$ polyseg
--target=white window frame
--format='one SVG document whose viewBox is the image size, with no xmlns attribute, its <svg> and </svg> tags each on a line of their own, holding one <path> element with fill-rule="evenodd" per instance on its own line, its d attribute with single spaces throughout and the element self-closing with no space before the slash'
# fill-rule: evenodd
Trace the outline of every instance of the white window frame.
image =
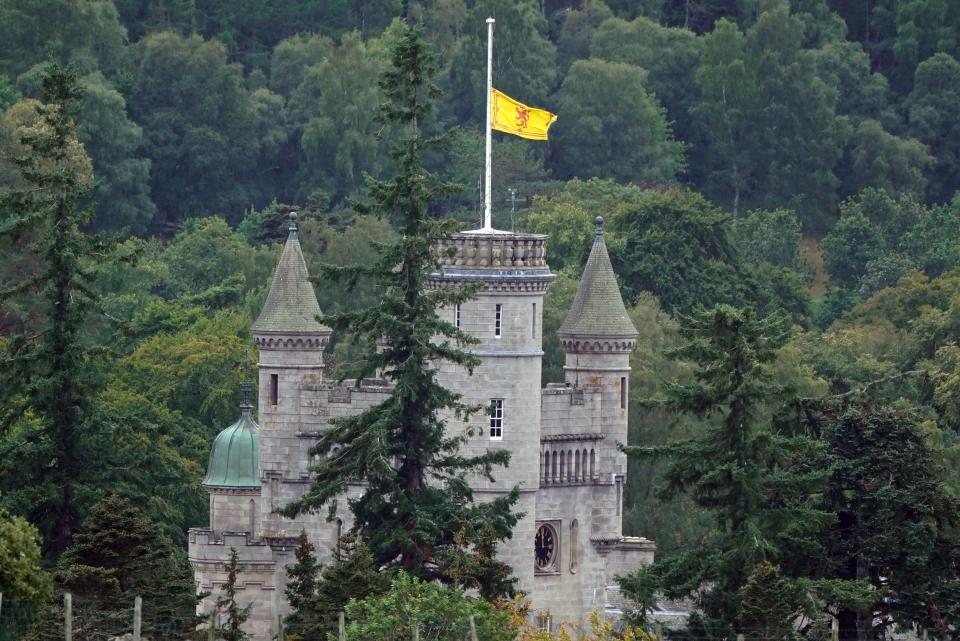
<svg viewBox="0 0 960 641">
<path fill-rule="evenodd" d="M 489 434 L 490 440 L 503 440 L 503 423 L 504 415 L 503 411 L 504 399 L 498 398 L 490 399 L 490 404 L 489 423 L 490 421 Z"/>
<path fill-rule="evenodd" d="M 502 336 L 503 304 L 497 303 L 495 306 L 495 312 L 494 335 L 497 338 L 501 338 Z"/>
<path fill-rule="evenodd" d="M 455 305 L 454 312 L 454 323 L 455 327 L 459 329 L 461 326 L 461 306 L 459 303 Z"/>
</svg>

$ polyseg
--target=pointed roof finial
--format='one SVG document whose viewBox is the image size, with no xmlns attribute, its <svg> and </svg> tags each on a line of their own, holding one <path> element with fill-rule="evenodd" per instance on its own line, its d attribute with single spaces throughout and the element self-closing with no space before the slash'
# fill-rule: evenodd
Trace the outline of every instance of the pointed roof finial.
<svg viewBox="0 0 960 641">
<path fill-rule="evenodd" d="M 297 220 L 298 216 L 296 211 L 291 211 L 288 216 L 290 223 L 288 228 L 289 234 L 292 237 L 296 235 L 298 230 L 297 224 Z"/>
<path fill-rule="evenodd" d="M 595 231 L 595 235 L 599 237 L 599 236 L 603 236 L 603 231 L 604 219 L 602 216 L 598 216 L 594 219 L 595 227 L 596 225 Z"/>
</svg>

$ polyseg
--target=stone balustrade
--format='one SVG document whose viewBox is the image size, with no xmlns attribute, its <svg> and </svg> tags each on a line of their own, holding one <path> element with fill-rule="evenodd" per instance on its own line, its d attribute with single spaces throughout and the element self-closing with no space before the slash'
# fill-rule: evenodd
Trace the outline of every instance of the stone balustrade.
<svg viewBox="0 0 960 641">
<path fill-rule="evenodd" d="M 433 250 L 443 268 L 474 269 L 548 269 L 545 256 L 547 236 L 536 234 L 501 233 L 493 234 L 482 234 L 460 233 L 439 241 Z"/>
</svg>

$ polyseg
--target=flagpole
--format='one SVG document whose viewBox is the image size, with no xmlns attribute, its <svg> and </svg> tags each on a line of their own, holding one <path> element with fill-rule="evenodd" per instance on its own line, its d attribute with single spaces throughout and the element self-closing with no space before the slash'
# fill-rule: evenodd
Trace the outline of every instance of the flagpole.
<svg viewBox="0 0 960 641">
<path fill-rule="evenodd" d="M 491 186 L 492 174 L 492 133 L 491 129 L 492 103 L 492 63 L 494 18 L 489 17 L 486 21 L 488 27 L 487 62 L 486 104 L 485 139 L 485 159 L 484 230 L 488 231 L 492 230 L 492 190 Z"/>
</svg>

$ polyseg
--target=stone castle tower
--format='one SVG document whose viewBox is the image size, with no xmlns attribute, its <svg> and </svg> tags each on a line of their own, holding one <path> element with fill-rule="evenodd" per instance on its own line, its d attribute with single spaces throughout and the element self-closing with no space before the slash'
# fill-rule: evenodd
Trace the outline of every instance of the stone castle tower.
<svg viewBox="0 0 960 641">
<path fill-rule="evenodd" d="M 653 559 L 654 546 L 648 539 L 622 536 L 622 503 L 627 460 L 615 445 L 627 441 L 628 360 L 638 334 L 625 311 L 603 238 L 602 219 L 598 217 L 594 243 L 572 307 L 558 334 L 566 355 L 566 380 L 541 389 L 543 297 L 553 277 L 546 262 L 545 235 L 474 231 L 454 235 L 438 246 L 441 268 L 430 277 L 430 288 L 476 284 L 479 290 L 471 301 L 440 312 L 480 342 L 468 348 L 482 361 L 471 377 L 460 366 L 441 364 L 440 383 L 464 395 L 464 401 L 489 407 L 489 413 L 471 418 L 472 425 L 449 422 L 450 429 L 474 428 L 466 449 L 507 448 L 511 453 L 511 465 L 496 472 L 496 483 L 478 478 L 471 480 L 478 500 L 490 499 L 519 485 L 521 497 L 517 510 L 525 513 L 510 539 L 499 545 L 498 556 L 512 567 L 520 589 L 530 595 L 534 612 L 549 613 L 551 622 L 581 622 L 594 610 L 604 608 L 606 589 L 617 576 Z M 257 641 L 276 635 L 278 617 L 289 613 L 283 590 L 296 536 L 305 529 L 322 562 L 328 559 L 341 533 L 352 524 L 345 500 L 334 520 L 328 522 L 326 512 L 287 519 L 272 512 L 304 494 L 310 482 L 309 450 L 332 417 L 355 414 L 386 399 L 391 389 L 381 380 L 349 381 L 339 385 L 324 378 L 323 353 L 332 331 L 315 320 L 320 313 L 294 226 L 292 225 L 266 303 L 252 329 L 259 356 L 258 427 L 245 404 L 239 420 L 216 437 L 203 483 L 210 495 L 210 527 L 189 530 L 189 555 L 199 589 L 211 594 L 199 608 L 208 613 L 225 577 L 224 564 L 231 548 L 237 549 L 243 568 L 239 578 L 241 601 L 254 603 L 249 626 Z"/>
</svg>

